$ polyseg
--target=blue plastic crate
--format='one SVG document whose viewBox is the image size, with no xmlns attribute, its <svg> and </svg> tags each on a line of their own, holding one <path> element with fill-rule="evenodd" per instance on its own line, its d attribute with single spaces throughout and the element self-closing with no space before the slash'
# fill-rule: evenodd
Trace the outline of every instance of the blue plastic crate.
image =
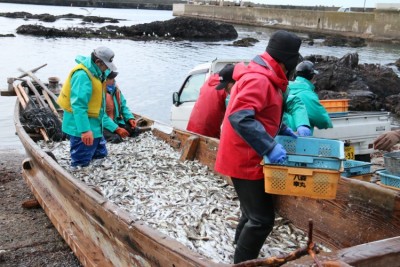
<svg viewBox="0 0 400 267">
<path fill-rule="evenodd" d="M 343 162 L 344 171 L 342 174 L 342 176 L 347 177 L 356 176 L 371 173 L 371 167 L 372 163 L 370 163 L 362 161 L 351 160 L 347 160 Z"/>
<path fill-rule="evenodd" d="M 344 150 L 344 142 L 336 140 L 307 137 L 301 137 L 295 138 L 288 136 L 276 136 L 275 140 L 283 146 L 287 153 L 287 159 L 281 164 L 283 165 L 293 167 L 299 167 L 323 169 L 340 170 L 342 166 L 342 161 L 345 161 Z M 269 163 L 268 159 L 265 155 L 264 162 Z"/>
<path fill-rule="evenodd" d="M 380 179 L 382 184 L 393 187 L 400 188 L 400 177 L 395 175 L 389 174 L 387 170 L 383 170 L 381 171 L 377 171 L 378 175 L 379 173 Z"/>
</svg>

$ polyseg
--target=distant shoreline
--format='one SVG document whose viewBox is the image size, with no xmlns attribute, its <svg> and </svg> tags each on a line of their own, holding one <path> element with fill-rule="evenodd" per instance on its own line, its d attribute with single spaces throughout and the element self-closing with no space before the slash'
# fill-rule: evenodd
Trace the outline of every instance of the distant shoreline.
<svg viewBox="0 0 400 267">
<path fill-rule="evenodd" d="M 14 1 L 0 0 L 0 3 L 25 4 L 41 5 L 64 6 L 90 7 L 107 8 L 116 8 L 143 9 L 166 10 L 173 10 L 173 5 L 178 3 L 183 4 L 187 2 L 182 0 L 124 0 L 120 1 L 116 0 L 93 0 L 89 1 L 77 0 L 16 0 Z M 251 7 L 276 8 L 279 9 L 297 9 L 308 10 L 331 11 L 337 11 L 339 7 L 331 6 L 307 6 L 285 5 L 277 5 L 257 4 L 246 2 L 244 6 Z M 351 7 L 352 11 L 361 12 L 373 12 L 375 8 L 371 8 Z M 230 1 L 225 1 L 224 6 L 229 7 L 238 5 L 232 0 Z M 211 1 L 212 3 L 206 6 L 218 6 L 217 1 Z"/>
<path fill-rule="evenodd" d="M 78 0 L 24 0 L 8 1 L 0 0 L 0 3 L 21 4 L 43 5 L 60 6 L 67 6 L 86 7 L 105 8 L 138 9 L 163 10 L 172 10 L 174 0 L 161 0 L 163 1 L 151 0 L 144 1 L 130 0 L 121 1 L 113 0 L 105 0 L 101 1 L 97 0 L 88 1 Z"/>
</svg>

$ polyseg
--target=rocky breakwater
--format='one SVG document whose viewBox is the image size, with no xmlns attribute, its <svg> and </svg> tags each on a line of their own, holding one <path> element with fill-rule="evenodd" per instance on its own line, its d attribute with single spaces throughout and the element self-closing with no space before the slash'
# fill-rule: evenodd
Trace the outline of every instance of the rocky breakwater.
<svg viewBox="0 0 400 267">
<path fill-rule="evenodd" d="M 58 15 L 52 15 L 47 13 L 41 14 L 32 14 L 28 12 L 7 12 L 5 13 L 0 13 L 0 16 L 7 17 L 5 18 L 24 19 L 25 21 L 32 20 L 36 20 L 46 22 L 54 22 L 60 19 L 81 19 L 83 23 L 87 22 L 94 23 L 117 23 L 120 21 L 117 19 L 107 17 L 89 16 L 78 15 L 69 13 L 70 14 Z"/>
<path fill-rule="evenodd" d="M 359 57 L 357 53 L 351 53 L 339 58 L 329 56 L 313 55 L 305 57 L 305 59 L 314 62 L 315 66 L 319 73 L 315 78 L 316 91 L 321 99 L 350 99 L 349 104 L 349 110 L 366 111 L 377 111 L 384 110 L 389 111 L 400 117 L 400 77 L 395 73 L 394 68 L 400 68 L 394 63 L 389 65 L 371 64 L 359 64 Z"/>
<path fill-rule="evenodd" d="M 64 29 L 57 29 L 34 24 L 23 25 L 17 28 L 17 34 L 39 36 L 49 38 L 69 37 L 74 38 L 93 38 L 116 39 L 147 40 L 161 40 L 159 39 L 176 40 L 207 41 L 232 40 L 237 38 L 238 34 L 233 25 L 202 19 L 178 17 L 167 21 L 157 21 L 149 23 L 121 27 L 114 25 L 108 25 L 100 28 L 90 27 L 72 27 Z M 92 18 L 91 22 L 97 22 L 100 20 Z"/>
</svg>

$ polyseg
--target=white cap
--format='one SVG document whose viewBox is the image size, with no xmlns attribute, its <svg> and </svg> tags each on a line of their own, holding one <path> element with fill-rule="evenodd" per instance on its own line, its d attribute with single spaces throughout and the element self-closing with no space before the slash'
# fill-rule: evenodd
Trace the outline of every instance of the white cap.
<svg viewBox="0 0 400 267">
<path fill-rule="evenodd" d="M 103 47 L 99 47 L 94 50 L 94 55 L 98 58 L 103 61 L 106 66 L 112 71 L 116 71 L 117 70 L 116 66 L 112 63 L 114 56 L 114 52 L 110 49 L 106 47 L 102 46 Z"/>
</svg>

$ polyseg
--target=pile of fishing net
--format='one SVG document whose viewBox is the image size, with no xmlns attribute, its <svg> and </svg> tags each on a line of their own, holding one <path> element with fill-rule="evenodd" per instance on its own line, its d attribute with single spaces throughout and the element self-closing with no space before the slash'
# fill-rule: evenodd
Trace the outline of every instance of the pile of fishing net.
<svg viewBox="0 0 400 267">
<path fill-rule="evenodd" d="M 64 139 L 64 136 L 62 132 L 61 126 L 61 122 L 58 118 L 49 108 L 39 107 L 30 104 L 23 110 L 21 110 L 20 116 L 20 120 L 22 125 L 27 133 L 37 133 L 40 128 L 44 129 L 46 133 L 50 140 L 55 141 L 60 141 Z"/>
</svg>

